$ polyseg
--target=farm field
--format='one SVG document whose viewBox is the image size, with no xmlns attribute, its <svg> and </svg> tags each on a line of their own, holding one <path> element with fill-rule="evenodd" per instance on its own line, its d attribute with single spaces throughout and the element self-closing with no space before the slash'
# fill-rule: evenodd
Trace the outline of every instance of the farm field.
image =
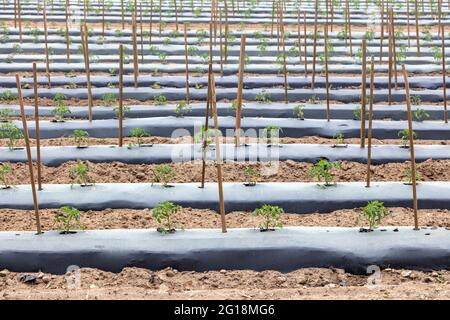
<svg viewBox="0 0 450 320">
<path fill-rule="evenodd" d="M 450 133 L 447 97 L 450 35 L 449 0 L 6 0 L 0 6 L 0 299 L 42 300 L 79 299 L 219 300 L 269 300 L 450 299 Z"/>
</svg>

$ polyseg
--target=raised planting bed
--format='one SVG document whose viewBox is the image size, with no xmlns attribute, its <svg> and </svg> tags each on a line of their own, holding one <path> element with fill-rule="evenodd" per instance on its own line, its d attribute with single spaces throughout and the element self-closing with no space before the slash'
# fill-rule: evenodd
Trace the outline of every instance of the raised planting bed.
<svg viewBox="0 0 450 320">
<path fill-rule="evenodd" d="M 141 267 L 156 270 L 171 267 L 183 271 L 201 271 L 226 269 L 275 270 L 287 272 L 300 268 L 317 267 L 330 267 L 341 268 L 352 273 L 365 274 L 369 266 L 374 265 L 384 268 L 405 268 L 425 270 L 450 268 L 450 245 L 448 241 L 450 231 L 445 229 L 414 230 L 410 227 L 394 228 L 390 227 L 368 233 L 360 233 L 357 228 L 310 227 L 296 228 L 289 227 L 271 232 L 260 232 L 254 229 L 230 229 L 224 235 L 218 230 L 195 229 L 177 232 L 169 235 L 162 235 L 154 230 L 128 230 L 86 231 L 63 235 L 57 232 L 47 232 L 38 236 L 32 232 L 0 232 L 0 268 L 15 271 L 39 271 L 64 274 L 69 266 L 74 265 L 118 272 L 129 266 Z"/>
<path fill-rule="evenodd" d="M 316 136 L 332 138 L 339 133 L 343 134 L 345 138 L 354 138 L 360 136 L 361 121 L 353 120 L 335 120 L 328 122 L 324 120 L 307 119 L 303 120 L 284 118 L 242 118 L 241 129 L 245 131 L 246 136 L 258 137 L 267 126 L 278 126 L 280 130 L 279 136 L 296 138 L 308 136 Z M 186 117 L 182 118 L 172 117 L 154 117 L 150 118 L 128 119 L 123 121 L 124 136 L 128 136 L 132 129 L 138 127 L 142 128 L 148 133 L 154 136 L 169 137 L 177 137 L 197 134 L 204 124 L 204 117 Z M 108 119 L 90 122 L 86 121 L 69 121 L 62 123 L 56 123 L 49 121 L 40 121 L 40 137 L 44 139 L 68 137 L 76 130 L 86 130 L 92 138 L 113 138 L 118 136 L 118 120 Z M 449 125 L 442 122 L 432 121 L 416 122 L 413 129 L 420 139 L 432 140 L 445 139 L 450 139 Z M 395 139 L 399 137 L 399 132 L 409 127 L 406 121 L 373 121 L 373 138 L 380 139 Z M 234 136 L 236 121 L 235 117 L 218 117 L 221 133 L 227 136 Z M 29 121 L 28 126 L 30 137 L 35 139 L 35 121 Z M 13 121 L 18 127 L 22 128 L 22 123 L 18 121 Z"/>
<path fill-rule="evenodd" d="M 279 103 L 267 104 L 251 102 L 245 102 L 242 111 L 242 117 L 295 118 L 294 108 L 301 105 L 305 119 L 322 119 L 326 118 L 326 105 L 321 102 L 320 104 L 302 103 L 295 103 L 287 104 Z M 176 104 L 170 103 L 162 105 L 127 105 L 128 110 L 125 112 L 126 118 L 142 118 L 175 116 Z M 388 119 L 395 120 L 407 120 L 406 106 L 402 104 L 400 105 L 375 105 L 373 109 L 373 119 L 378 120 Z M 330 115 L 331 119 L 355 119 L 355 112 L 359 112 L 360 104 L 349 103 L 347 104 L 330 104 Z M 413 113 L 420 109 L 429 114 L 427 120 L 442 120 L 445 112 L 442 106 L 434 105 L 415 105 L 411 108 Z M 93 108 L 93 119 L 97 120 L 112 119 L 117 117 L 117 111 L 112 106 L 99 106 Z M 88 119 L 88 108 L 80 106 L 68 107 L 71 112 L 69 117 L 76 119 Z M 232 102 L 228 103 L 217 103 L 217 111 L 219 116 L 236 116 L 236 111 L 231 108 Z M 191 110 L 185 114 L 194 117 L 204 116 L 205 110 L 205 103 L 190 103 Z M 39 106 L 39 115 L 42 117 L 53 117 L 52 110 L 56 107 Z M 14 116 L 20 116 L 20 108 L 16 105 L 0 105 L 0 110 L 14 110 Z M 34 116 L 35 108 L 30 106 L 26 106 L 25 111 L 27 116 Z M 450 118 L 450 111 L 447 112 Z"/>
<path fill-rule="evenodd" d="M 201 144 L 155 144 L 151 146 L 130 148 L 114 146 L 91 146 L 87 148 L 67 147 L 41 147 L 41 160 L 44 165 L 51 166 L 58 166 L 66 162 L 78 160 L 100 163 L 117 161 L 130 164 L 138 164 L 167 163 L 171 162 L 178 163 L 202 159 Z M 362 163 L 367 163 L 367 150 L 357 145 L 348 145 L 344 147 L 337 147 L 333 145 L 319 144 L 283 144 L 278 147 L 269 147 L 265 144 L 251 144 L 236 148 L 234 144 L 221 145 L 221 155 L 223 160 L 248 161 L 278 161 L 293 160 L 293 161 L 314 163 L 324 158 L 330 161 L 344 160 Z M 372 164 L 379 164 L 410 161 L 410 152 L 408 148 L 403 148 L 398 145 L 373 145 L 371 158 Z M 429 159 L 440 160 L 450 159 L 450 146 L 442 145 L 416 145 L 415 150 L 415 162 L 420 163 Z M 27 156 L 24 148 L 11 151 L 7 148 L 0 147 L 0 162 L 27 162 Z M 209 149 L 206 154 L 208 160 L 215 160 L 215 149 Z M 32 159 L 36 162 L 36 148 L 32 148 Z"/>
<path fill-rule="evenodd" d="M 238 210 L 251 211 L 264 204 L 278 205 L 288 212 L 296 213 L 319 212 L 328 212 L 339 209 L 360 207 L 375 199 L 383 202 L 389 207 L 410 207 L 412 203 L 412 186 L 397 182 L 373 182 L 370 188 L 366 188 L 364 183 L 359 182 L 339 183 L 337 185 L 324 188 L 314 183 L 293 183 L 261 183 L 251 187 L 245 186 L 241 183 L 224 183 L 225 210 L 229 212 Z M 217 189 L 217 184 L 207 183 L 203 189 L 199 187 L 201 183 L 172 184 L 172 187 L 163 187 L 158 184 L 152 185 L 148 183 L 135 183 L 131 184 L 99 184 L 89 187 L 84 187 L 60 184 L 44 185 L 43 190 L 38 192 L 39 206 L 43 208 L 59 208 L 66 205 L 72 206 L 82 210 L 100 210 L 108 208 L 152 208 L 164 201 L 170 201 L 182 206 L 202 209 L 207 208 L 218 210 L 219 203 Z M 419 203 L 421 208 L 433 208 L 450 209 L 450 184 L 445 182 L 423 182 L 417 185 Z M 32 195 L 30 186 L 20 186 L 0 191 L 0 208 L 33 209 Z"/>
</svg>

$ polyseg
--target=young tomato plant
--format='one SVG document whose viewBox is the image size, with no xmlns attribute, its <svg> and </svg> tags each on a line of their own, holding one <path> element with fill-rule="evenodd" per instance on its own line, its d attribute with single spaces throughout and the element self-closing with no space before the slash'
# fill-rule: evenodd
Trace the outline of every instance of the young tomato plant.
<svg viewBox="0 0 450 320">
<path fill-rule="evenodd" d="M 332 169 L 335 168 L 341 169 L 341 163 L 339 162 L 330 162 L 326 159 L 322 159 L 315 163 L 314 166 L 310 169 L 309 174 L 310 176 L 316 178 L 316 179 L 319 183 L 323 181 L 325 182 L 324 186 L 330 186 L 335 183 L 334 181 L 334 177 L 332 173 Z"/>
<path fill-rule="evenodd" d="M 162 227 L 157 228 L 157 231 L 163 234 L 169 233 L 173 233 L 177 230 L 174 227 L 172 219 L 174 215 L 176 215 L 182 208 L 181 206 L 173 204 L 174 203 L 167 201 L 163 201 L 165 202 L 160 203 L 154 208 L 152 210 L 152 215 Z"/>
<path fill-rule="evenodd" d="M 279 136 L 279 132 L 283 130 L 278 126 L 271 125 L 273 126 L 267 126 L 263 131 L 263 135 L 264 139 L 269 146 L 272 145 L 276 145 L 277 143 L 274 144 L 275 141 L 273 140 L 278 140 Z"/>
<path fill-rule="evenodd" d="M 144 142 L 143 138 L 152 136 L 144 130 L 146 129 L 140 128 L 133 128 L 131 131 L 129 136 L 135 139 L 136 143 L 135 144 L 131 144 L 130 143 L 129 148 L 131 148 L 135 145 L 137 145 L 139 147 L 141 147 L 144 143 Z"/>
<path fill-rule="evenodd" d="M 81 225 L 81 212 L 75 208 L 68 206 L 64 206 L 56 211 L 54 219 L 54 225 L 58 231 L 59 230 L 61 234 L 66 234 L 75 233 L 75 229 L 81 230 L 85 228 Z"/>
<path fill-rule="evenodd" d="M 0 109 L 0 122 L 9 122 L 11 117 L 14 116 L 15 112 L 13 109 L 6 108 L 8 109 Z"/>
<path fill-rule="evenodd" d="M 152 185 L 155 183 L 161 183 L 163 187 L 169 187 L 169 182 L 175 177 L 175 173 L 174 169 L 170 166 L 169 165 L 161 164 L 162 165 L 158 165 L 153 168 L 153 176 Z"/>
<path fill-rule="evenodd" d="M 54 117 L 53 122 L 65 122 L 65 118 L 71 113 L 70 109 L 67 106 L 61 105 L 52 110 L 51 112 Z"/>
<path fill-rule="evenodd" d="M 404 129 L 398 132 L 398 136 L 401 137 L 402 145 L 403 148 L 409 148 L 409 140 L 411 133 L 409 129 Z M 417 136 L 416 132 L 412 131 L 412 135 L 413 139 L 417 139 L 418 135 Z"/>
<path fill-rule="evenodd" d="M 0 167 L 0 182 L 3 186 L 2 189 L 10 189 L 12 184 L 11 183 L 11 179 L 14 173 L 14 172 L 12 168 L 9 164 L 5 163 L 3 163 Z"/>
<path fill-rule="evenodd" d="M 82 187 L 91 186 L 95 184 L 95 180 L 90 176 L 89 168 L 87 165 L 80 161 L 79 161 L 70 169 L 69 174 L 69 176 L 72 180 L 72 187 L 74 183 L 75 184 L 78 184 L 82 186 Z"/>
<path fill-rule="evenodd" d="M 15 125 L 10 123 L 5 123 L 0 126 L 0 139 L 8 139 L 7 145 L 8 147 L 11 151 L 15 149 L 16 141 L 23 138 L 23 133 L 21 129 Z"/>
<path fill-rule="evenodd" d="M 277 227 L 281 228 L 283 226 L 281 220 L 281 216 L 284 212 L 284 210 L 277 206 L 273 206 L 265 204 L 261 207 L 256 209 L 253 213 L 254 216 L 261 218 L 261 221 L 259 227 L 261 232 L 268 231 L 272 231 Z"/>
<path fill-rule="evenodd" d="M 157 93 L 159 94 L 155 94 L 154 99 L 154 101 L 158 104 L 163 104 L 167 103 L 168 100 L 166 96 L 161 93 Z"/>
<path fill-rule="evenodd" d="M 415 120 L 421 122 L 428 119 L 430 116 L 424 109 L 418 108 L 413 113 Z"/>
<path fill-rule="evenodd" d="M 249 186 L 255 186 L 257 183 L 258 173 L 254 168 L 249 165 L 245 166 L 243 171 L 246 181 L 244 184 L 244 185 Z"/>
<path fill-rule="evenodd" d="M 205 138 L 205 143 L 206 141 L 206 147 L 212 147 L 216 136 L 221 137 L 222 135 L 221 131 L 211 128 L 206 129 L 203 125 L 201 131 L 195 134 L 194 138 L 194 142 L 197 143 L 202 143 Z M 202 148 L 204 147 L 202 144 Z"/>
<path fill-rule="evenodd" d="M 88 147 L 89 135 L 90 134 L 86 131 L 84 130 L 80 130 L 76 129 L 78 130 L 74 130 L 71 136 L 71 138 L 73 138 L 77 148 L 84 148 Z"/>
<path fill-rule="evenodd" d="M 296 117 L 301 120 L 304 120 L 305 116 L 304 111 L 304 106 L 300 105 L 298 105 L 293 108 L 293 112 Z"/>
<path fill-rule="evenodd" d="M 347 145 L 345 143 L 345 139 L 343 134 L 341 133 L 336 133 L 334 137 L 335 141 L 335 145 L 334 143 L 333 147 L 347 147 Z"/>
<path fill-rule="evenodd" d="M 175 112 L 176 117 L 182 117 L 186 114 L 192 111 L 192 107 L 188 104 L 185 102 L 181 102 L 177 104 L 174 112 Z"/>
<path fill-rule="evenodd" d="M 384 203 L 379 201 L 370 201 L 363 209 L 357 218 L 357 223 L 360 223 L 361 218 L 366 220 L 369 225 L 369 229 L 360 228 L 360 232 L 372 231 L 376 228 L 382 223 L 382 219 L 390 214 L 390 210 L 384 206 Z"/>
<path fill-rule="evenodd" d="M 406 180 L 405 184 L 410 185 L 412 185 L 413 176 L 412 171 L 410 167 L 408 167 L 403 171 L 403 175 L 406 179 L 404 180 Z M 422 180 L 422 176 L 420 172 L 417 169 L 415 173 L 416 182 Z"/>
</svg>

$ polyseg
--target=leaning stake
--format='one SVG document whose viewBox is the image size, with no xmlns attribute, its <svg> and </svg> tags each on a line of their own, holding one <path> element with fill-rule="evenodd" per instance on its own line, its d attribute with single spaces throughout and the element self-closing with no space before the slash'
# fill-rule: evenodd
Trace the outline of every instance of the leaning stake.
<svg viewBox="0 0 450 320">
<path fill-rule="evenodd" d="M 414 141 L 412 123 L 412 119 L 411 106 L 409 86 L 408 78 L 406 70 L 405 65 L 402 65 L 402 70 L 404 79 L 406 95 L 406 99 L 408 118 L 408 125 L 410 146 L 411 166 L 411 171 L 413 194 L 413 198 L 414 220 L 415 230 L 419 230 L 418 223 L 418 212 L 417 214 L 418 206 L 416 184 L 416 171 L 414 149 Z"/>
<path fill-rule="evenodd" d="M 28 131 L 24 106 L 22 95 L 20 78 L 18 74 L 16 74 L 17 93 L 20 106 L 21 114 L 23 129 L 23 133 L 26 145 L 26 149 L 29 169 L 31 186 L 33 198 L 34 207 L 36 223 L 37 230 L 37 234 L 42 234 L 41 228 L 38 202 L 35 183 L 30 145 Z"/>
<path fill-rule="evenodd" d="M 246 33 L 241 35 L 240 58 L 239 64 L 238 83 L 238 88 L 237 97 L 236 104 L 237 102 L 236 111 L 236 125 L 235 142 L 235 146 L 238 147 L 240 146 L 241 116 L 242 105 L 243 87 L 243 81 L 245 62 L 245 57 L 246 37 Z"/>
<path fill-rule="evenodd" d="M 373 109 L 373 104 L 374 82 L 374 59 L 373 55 L 371 59 L 370 78 L 370 90 L 369 111 L 369 115 L 368 136 L 368 143 L 367 164 L 367 168 L 366 187 L 370 187 L 371 171 L 371 159 L 372 135 L 372 131 Z"/>
<path fill-rule="evenodd" d="M 37 71 L 37 69 L 36 62 L 34 62 L 33 65 L 33 69 L 34 91 L 34 95 L 35 113 L 35 117 L 36 147 L 36 151 L 37 159 L 36 157 L 37 165 L 37 172 L 38 186 L 38 190 L 42 190 L 41 168 L 41 164 L 40 141 L 40 133 L 39 118 L 38 95 Z"/>
</svg>

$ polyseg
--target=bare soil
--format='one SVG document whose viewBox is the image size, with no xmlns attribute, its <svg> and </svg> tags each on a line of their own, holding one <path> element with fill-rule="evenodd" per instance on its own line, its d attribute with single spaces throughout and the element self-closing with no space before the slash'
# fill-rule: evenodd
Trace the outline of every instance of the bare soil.
<svg viewBox="0 0 450 320">
<path fill-rule="evenodd" d="M 125 268 L 118 274 L 83 267 L 80 271 L 80 288 L 67 288 L 73 278 L 73 274 L 59 275 L 33 273 L 38 279 L 32 284 L 21 283 L 19 278 L 24 273 L 16 273 L 5 270 L 0 272 L 0 299 L 75 299 L 79 300 L 90 299 L 200 299 L 205 300 L 216 299 L 362 299 L 450 299 L 450 271 L 423 272 L 408 270 L 385 269 L 381 273 L 381 286 L 370 286 L 374 280 L 364 275 L 352 275 L 340 269 L 306 268 L 287 273 L 272 271 L 257 272 L 248 270 L 226 270 L 203 272 L 182 272 L 169 268 L 157 271 L 135 268 Z"/>
<path fill-rule="evenodd" d="M 243 173 L 246 166 L 252 167 L 257 175 L 256 180 L 260 182 L 316 182 L 317 180 L 308 173 L 314 164 L 289 160 L 286 161 L 261 163 L 227 161 L 223 162 L 223 182 L 249 182 Z M 153 172 L 157 164 L 127 164 L 119 162 L 105 163 L 99 163 L 85 162 L 89 170 L 89 176 L 97 183 L 133 183 L 154 182 Z M 419 172 L 421 181 L 450 181 L 450 160 L 430 160 L 417 164 L 417 171 Z M 410 166 L 409 162 L 403 163 L 391 163 L 371 166 L 371 181 L 409 181 L 406 171 Z M 201 181 L 202 173 L 202 163 L 200 159 L 192 162 L 165 164 L 173 168 L 174 176 L 169 182 L 174 183 L 197 182 Z M 367 164 L 345 161 L 341 161 L 341 168 L 335 168 L 331 170 L 336 182 L 366 181 Z M 77 161 L 69 161 L 57 167 L 42 166 L 42 182 L 46 184 L 53 184 L 74 183 L 70 176 L 70 170 L 76 165 Z M 27 163 L 10 164 L 14 171 L 11 177 L 11 184 L 29 184 L 29 171 Z M 217 182 L 217 171 L 213 161 L 208 161 L 206 171 L 206 182 Z"/>
<path fill-rule="evenodd" d="M 152 215 L 151 209 L 107 209 L 100 211 L 88 211 L 82 212 L 81 223 L 84 228 L 89 230 L 96 229 L 142 229 L 155 228 L 159 225 Z M 361 225 L 357 223 L 357 218 L 362 212 L 362 208 L 339 210 L 329 213 L 292 214 L 288 213 L 282 214 L 281 219 L 283 226 L 308 226 L 337 227 L 358 227 L 363 226 L 365 220 L 361 220 Z M 221 228 L 220 216 L 216 211 L 205 209 L 181 208 L 183 209 L 174 216 L 173 221 L 177 228 L 191 229 L 196 228 Z M 34 210 L 0 209 L 0 231 L 35 231 Z M 450 211 L 442 209 L 422 209 L 418 211 L 419 225 L 423 227 L 450 227 Z M 404 208 L 390 208 L 391 214 L 383 219 L 382 226 L 410 226 L 414 225 L 413 209 Z M 260 220 L 248 212 L 230 212 L 226 217 L 227 228 L 255 228 L 259 226 Z M 55 229 L 54 219 L 57 209 L 41 209 L 40 213 L 42 230 L 46 231 Z"/>
<path fill-rule="evenodd" d="M 284 137 L 279 139 L 279 144 L 335 144 L 336 140 L 334 139 L 315 136 L 306 136 L 299 138 L 294 138 Z M 176 138 L 162 137 L 154 136 L 147 138 L 143 138 L 144 144 L 189 144 L 194 142 L 192 136 L 184 136 Z M 55 138 L 51 139 L 41 139 L 41 146 L 74 146 L 75 144 L 73 139 L 67 138 Z M 118 145 L 118 139 L 112 138 L 91 138 L 89 140 L 89 146 L 102 145 Z M 417 145 L 450 145 L 450 140 L 424 140 L 418 139 L 413 141 Z M 402 144 L 401 139 L 376 139 L 372 138 L 372 144 L 382 145 L 391 144 L 399 145 Z M 360 138 L 349 138 L 344 140 L 346 144 L 360 145 Z M 241 143 L 258 143 L 258 138 L 241 137 Z M 220 139 L 220 143 L 234 144 L 234 137 L 228 137 Z M 22 139 L 17 141 L 17 147 L 25 147 L 25 141 Z M 124 138 L 124 145 L 136 142 L 132 139 L 128 138 Z M 0 146 L 6 147 L 8 141 L 5 139 L 0 139 Z M 35 147 L 36 143 L 35 139 L 30 139 L 30 145 Z"/>
</svg>

